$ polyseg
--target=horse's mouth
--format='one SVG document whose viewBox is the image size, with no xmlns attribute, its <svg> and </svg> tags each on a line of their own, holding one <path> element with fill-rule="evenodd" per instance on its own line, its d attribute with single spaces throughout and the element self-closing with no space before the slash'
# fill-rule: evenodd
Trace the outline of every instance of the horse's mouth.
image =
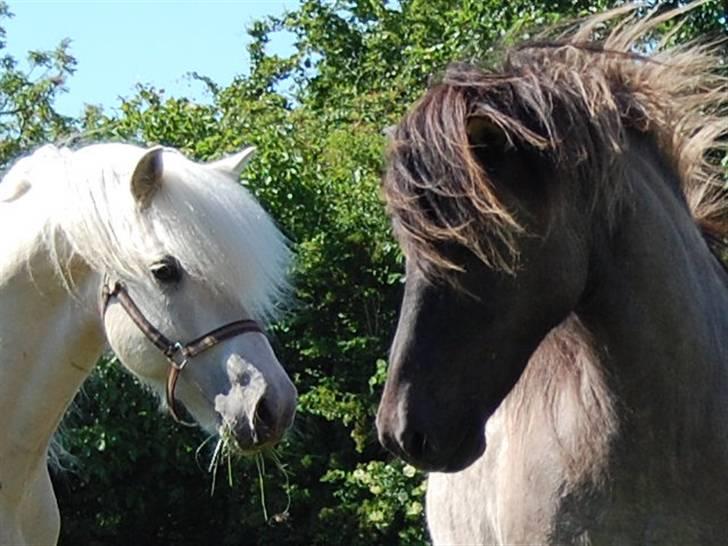
<svg viewBox="0 0 728 546">
<path fill-rule="evenodd" d="M 486 448 L 484 425 L 477 425 L 467 430 L 458 444 L 456 448 L 451 451 L 446 459 L 439 464 L 433 464 L 432 468 L 426 469 L 429 472 L 452 473 L 462 471 L 473 463 L 482 456 Z"/>
<path fill-rule="evenodd" d="M 468 427 L 465 432 L 456 444 L 454 448 L 435 450 L 420 454 L 416 458 L 400 448 L 393 449 L 388 444 L 387 448 L 421 471 L 429 472 L 452 473 L 462 471 L 482 456 L 486 448 L 485 427 L 480 421 Z"/>
<path fill-rule="evenodd" d="M 453 473 L 462 471 L 471 465 L 483 455 L 487 447 L 486 437 L 485 433 L 486 423 L 496 411 L 501 402 L 490 405 L 481 416 L 468 423 L 464 427 L 464 432 L 456 448 L 449 452 L 449 456 L 444 458 L 443 463 L 427 471 L 432 472 Z"/>
</svg>

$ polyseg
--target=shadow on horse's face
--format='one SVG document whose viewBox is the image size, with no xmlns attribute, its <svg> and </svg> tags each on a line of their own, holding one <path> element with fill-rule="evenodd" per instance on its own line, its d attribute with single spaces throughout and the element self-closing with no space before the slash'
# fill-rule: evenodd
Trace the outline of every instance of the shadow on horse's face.
<svg viewBox="0 0 728 546">
<path fill-rule="evenodd" d="M 484 425 L 517 382 L 530 357 L 549 330 L 561 322 L 576 305 L 585 288 L 589 258 L 585 208 L 567 204 L 555 187 L 542 192 L 543 186 L 557 185 L 528 158 L 512 151 L 498 168 L 499 191 L 508 208 L 515 212 L 528 234 L 517 238 L 519 257 L 517 271 L 509 273 L 488 266 L 465 247 L 452 243 L 441 244 L 440 254 L 463 270 L 452 274 L 454 283 L 440 280 L 424 273 L 416 253 L 408 253 L 405 291 L 396 334 L 391 351 L 389 372 L 377 417 L 377 426 L 381 443 L 391 451 L 421 469 L 432 471 L 458 471 L 468 466 L 482 454 L 485 448 Z M 559 202 L 558 214 L 544 209 Z"/>
</svg>

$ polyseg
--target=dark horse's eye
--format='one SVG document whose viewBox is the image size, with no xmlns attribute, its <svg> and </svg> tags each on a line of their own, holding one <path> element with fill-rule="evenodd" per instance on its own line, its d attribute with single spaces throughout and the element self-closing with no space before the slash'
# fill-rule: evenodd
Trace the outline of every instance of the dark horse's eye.
<svg viewBox="0 0 728 546">
<path fill-rule="evenodd" d="M 151 266 L 151 271 L 157 281 L 164 284 L 170 284 L 179 282 L 182 274 L 182 269 L 178 261 L 173 256 L 166 256 Z"/>
</svg>

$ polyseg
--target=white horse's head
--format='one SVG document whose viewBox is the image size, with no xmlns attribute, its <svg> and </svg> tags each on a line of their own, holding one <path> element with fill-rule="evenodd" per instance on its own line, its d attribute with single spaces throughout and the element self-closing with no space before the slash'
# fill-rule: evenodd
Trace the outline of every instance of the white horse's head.
<svg viewBox="0 0 728 546">
<path fill-rule="evenodd" d="M 96 273 L 93 290 L 118 289 L 103 297 L 100 312 L 108 343 L 123 365 L 141 379 L 162 392 L 166 386 L 173 416 L 176 401 L 181 402 L 198 422 L 209 431 L 230 430 L 244 449 L 256 449 L 278 441 L 293 421 L 297 392 L 256 322 L 268 318 L 285 290 L 289 252 L 283 237 L 261 207 L 236 180 L 254 151 L 249 147 L 238 154 L 210 164 L 196 164 L 174 150 L 159 148 L 145 150 L 125 144 L 93 145 L 70 154 L 68 163 L 76 182 L 71 187 L 77 207 L 67 206 L 60 224 L 75 255 L 80 255 Z M 212 332 L 214 340 L 204 340 L 191 350 L 183 346 Z M 102 178 L 92 184 L 90 177 Z"/>
</svg>

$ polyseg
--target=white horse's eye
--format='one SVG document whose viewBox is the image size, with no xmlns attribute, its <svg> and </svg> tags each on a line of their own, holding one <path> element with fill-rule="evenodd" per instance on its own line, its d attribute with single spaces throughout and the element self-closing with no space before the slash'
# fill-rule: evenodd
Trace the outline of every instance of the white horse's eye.
<svg viewBox="0 0 728 546">
<path fill-rule="evenodd" d="M 166 256 L 151 266 L 151 272 L 157 281 L 164 284 L 170 284 L 179 282 L 182 275 L 182 269 L 178 261 L 173 256 Z"/>
</svg>

